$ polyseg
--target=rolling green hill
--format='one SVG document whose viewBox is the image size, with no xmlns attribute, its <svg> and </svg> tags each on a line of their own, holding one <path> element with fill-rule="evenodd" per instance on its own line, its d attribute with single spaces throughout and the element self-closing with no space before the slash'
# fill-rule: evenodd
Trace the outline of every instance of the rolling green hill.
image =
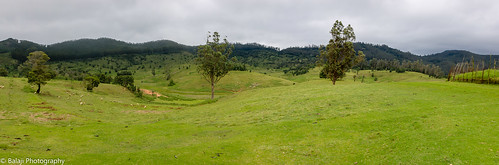
<svg viewBox="0 0 499 165">
<path fill-rule="evenodd" d="M 218 101 L 202 103 L 204 97 L 172 101 L 158 98 L 152 100 L 138 99 L 121 86 L 102 84 L 91 92 L 87 92 L 80 81 L 52 80 L 42 87 L 42 95 L 35 94 L 24 78 L 0 77 L 0 146 L 0 158 L 63 158 L 67 164 L 166 164 L 369 164 L 498 164 L 499 140 L 497 126 L 499 86 L 449 82 L 412 72 L 399 73 L 384 71 L 360 71 L 358 75 L 351 72 L 334 86 L 327 80 L 317 78 L 318 69 L 312 69 L 309 73 L 298 76 L 291 76 L 278 72 L 263 74 L 255 72 L 232 72 L 219 83 Z M 171 71 L 173 79 L 183 85 L 167 86 L 158 74 L 154 76 L 148 72 L 136 71 L 136 83 L 144 87 L 177 96 L 202 95 L 209 89 L 188 63 Z M 365 82 L 353 81 L 353 75 L 365 76 Z"/>
<path fill-rule="evenodd" d="M 158 75 L 154 76 L 149 72 L 137 72 L 135 84 L 140 87 L 146 89 L 153 90 L 162 94 L 170 94 L 179 95 L 191 98 L 203 99 L 207 99 L 211 91 L 209 84 L 199 75 L 194 67 L 187 67 L 190 65 L 186 65 L 179 68 L 175 68 L 171 71 L 172 79 L 176 85 L 172 86 L 168 86 L 169 81 L 165 79 L 165 75 Z M 221 96 L 228 95 L 239 92 L 252 89 L 292 85 L 292 81 L 281 78 L 274 77 L 255 72 L 243 71 L 230 71 L 217 85 L 216 96 Z"/>
</svg>

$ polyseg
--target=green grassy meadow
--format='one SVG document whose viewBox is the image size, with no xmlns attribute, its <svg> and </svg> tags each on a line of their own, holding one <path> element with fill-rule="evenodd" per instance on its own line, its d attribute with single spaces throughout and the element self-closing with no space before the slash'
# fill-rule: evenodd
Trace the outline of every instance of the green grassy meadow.
<svg viewBox="0 0 499 165">
<path fill-rule="evenodd" d="M 318 78 L 319 69 L 315 68 L 305 75 L 293 76 L 275 72 L 230 72 L 217 86 L 217 101 L 208 101 L 209 87 L 192 66 L 187 69 L 179 69 L 172 75 L 177 85 L 169 86 L 161 73 L 154 76 L 147 72 L 135 73 L 137 87 L 156 91 L 175 100 L 157 98 L 139 99 L 122 87 L 108 84 L 101 84 L 91 92 L 87 92 L 80 81 L 52 80 L 42 87 L 42 93 L 38 96 L 24 78 L 12 78 L 0 77 L 0 123 L 0 158 L 63 158 L 66 164 L 454 164 L 499 164 L 499 86 L 445 81 L 414 72 L 399 73 L 384 71 L 360 71 L 354 82 L 352 71 L 334 87 L 330 81 Z M 364 84 L 360 79 L 364 75 Z"/>
</svg>

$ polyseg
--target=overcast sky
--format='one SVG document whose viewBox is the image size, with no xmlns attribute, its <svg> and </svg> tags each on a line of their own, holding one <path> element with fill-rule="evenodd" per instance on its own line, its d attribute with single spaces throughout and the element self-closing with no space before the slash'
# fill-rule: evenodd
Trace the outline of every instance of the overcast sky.
<svg viewBox="0 0 499 165">
<path fill-rule="evenodd" d="M 189 45 L 199 45 L 205 43 L 207 31 L 218 31 L 231 42 L 249 43 L 254 42 L 282 48 L 293 46 L 301 46 L 327 44 L 330 37 L 329 31 L 336 19 L 352 25 L 357 37 L 356 41 L 387 45 L 402 50 L 421 55 L 437 53 L 450 49 L 467 50 L 482 54 L 499 54 L 499 1 L 493 0 L 324 0 L 127 0 L 0 0 L 0 40 L 11 38 L 34 41 L 43 44 L 51 44 L 73 39 L 107 37 L 134 43 L 166 39 Z"/>
</svg>

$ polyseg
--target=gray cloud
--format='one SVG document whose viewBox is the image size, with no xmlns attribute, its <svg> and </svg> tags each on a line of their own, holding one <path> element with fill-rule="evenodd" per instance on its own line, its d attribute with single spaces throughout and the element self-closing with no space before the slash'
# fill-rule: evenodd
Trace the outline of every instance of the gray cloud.
<svg viewBox="0 0 499 165">
<path fill-rule="evenodd" d="M 0 39 L 11 38 L 24 39 L 46 44 L 81 38 L 91 38 L 108 37 L 130 42 L 140 42 L 163 39 L 168 39 L 191 45 L 203 44 L 208 31 L 218 31 L 232 42 L 256 42 L 279 47 L 301 46 L 326 44 L 330 36 L 328 32 L 336 19 L 353 26 L 357 36 L 357 41 L 388 45 L 406 51 L 418 54 L 429 54 L 451 49 L 464 49 L 483 54 L 499 54 L 499 34 L 497 30 L 499 26 L 499 1 L 489 0 L 466 1 L 462 0 L 375 0 L 342 1 L 336 0 L 297 0 L 293 1 L 281 0 L 167 0 L 163 1 L 147 0 L 87 0 L 83 1 L 49 0 L 44 1 L 30 0 L 0 1 Z"/>
</svg>

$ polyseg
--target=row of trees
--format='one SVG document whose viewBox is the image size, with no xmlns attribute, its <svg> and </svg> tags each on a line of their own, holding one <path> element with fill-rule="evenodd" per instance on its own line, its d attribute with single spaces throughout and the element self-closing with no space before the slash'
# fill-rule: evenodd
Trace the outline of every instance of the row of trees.
<svg viewBox="0 0 499 165">
<path fill-rule="evenodd" d="M 472 55 L 471 60 L 465 62 L 463 57 L 463 62 L 459 63 L 455 66 L 450 69 L 450 72 L 447 77 L 448 81 L 457 81 L 464 82 L 481 83 L 494 84 L 499 83 L 499 80 L 497 79 L 499 71 L 496 70 L 497 64 L 497 60 L 490 58 L 488 62 L 483 61 L 475 61 Z"/>
<path fill-rule="evenodd" d="M 92 91 L 93 88 L 98 86 L 101 83 L 107 83 L 107 84 L 111 83 L 120 85 L 126 88 L 130 91 L 133 92 L 137 92 L 138 86 L 137 88 L 134 84 L 134 78 L 132 72 L 125 70 L 117 73 L 117 75 L 114 79 L 110 76 L 108 76 L 102 73 L 97 74 L 93 75 L 89 75 L 85 77 L 83 81 L 88 91 Z"/>
<path fill-rule="evenodd" d="M 411 61 L 403 60 L 405 61 L 400 61 L 396 59 L 390 60 L 372 58 L 374 59 L 372 59 L 368 61 L 363 61 L 359 63 L 353 67 L 354 69 L 363 70 L 386 70 L 395 71 L 399 73 L 401 73 L 407 71 L 419 72 L 425 74 L 426 74 L 432 77 L 440 78 L 444 76 L 442 69 L 438 66 L 431 64 L 424 64 L 422 60 Z"/>
</svg>

